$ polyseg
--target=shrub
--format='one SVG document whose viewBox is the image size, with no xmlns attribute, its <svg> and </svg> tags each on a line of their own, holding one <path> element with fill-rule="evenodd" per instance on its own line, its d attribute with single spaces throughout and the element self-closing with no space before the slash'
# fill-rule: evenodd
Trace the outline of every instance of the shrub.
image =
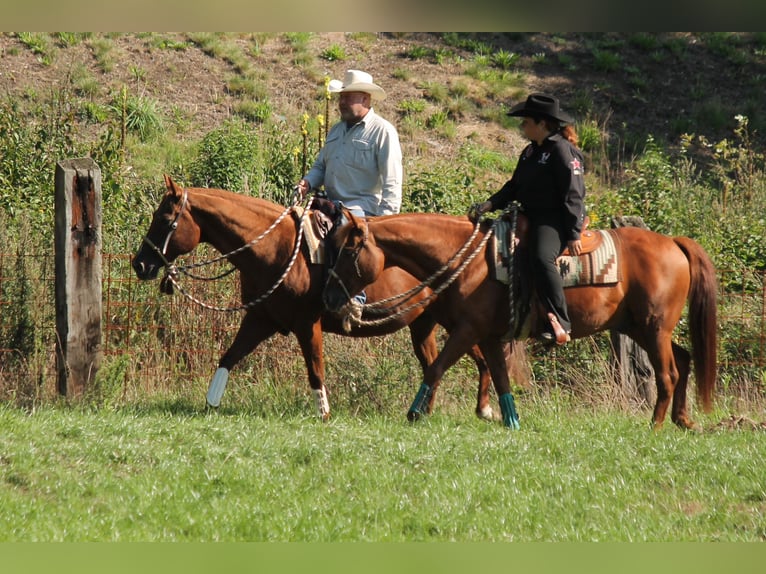
<svg viewBox="0 0 766 574">
<path fill-rule="evenodd" d="M 477 201 L 485 199 L 485 193 L 476 189 L 475 184 L 475 171 L 469 167 L 454 165 L 449 165 L 412 173 L 406 181 L 402 210 L 408 212 L 435 212 L 462 215 L 466 213 L 469 206 Z"/>
<path fill-rule="evenodd" d="M 234 113 L 252 122 L 259 123 L 263 123 L 271 117 L 272 111 L 271 104 L 267 101 L 244 100 L 236 103 L 233 106 Z"/>
<path fill-rule="evenodd" d="M 345 60 L 347 56 L 343 47 L 337 44 L 333 44 L 323 51 L 320 55 L 323 59 L 330 61 L 341 61 Z"/>
<path fill-rule="evenodd" d="M 234 191 L 242 191 L 257 174 L 257 159 L 258 153 L 257 136 L 254 130 L 242 120 L 227 120 L 219 127 L 207 133 L 200 143 L 197 156 L 190 167 L 191 184 L 195 186 L 224 188 Z"/>
</svg>

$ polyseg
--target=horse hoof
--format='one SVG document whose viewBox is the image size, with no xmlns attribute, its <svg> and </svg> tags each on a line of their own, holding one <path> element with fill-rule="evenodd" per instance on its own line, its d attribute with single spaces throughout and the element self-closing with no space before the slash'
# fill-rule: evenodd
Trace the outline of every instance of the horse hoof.
<svg viewBox="0 0 766 574">
<path fill-rule="evenodd" d="M 407 414 L 407 418 L 409 422 L 416 422 L 421 419 L 422 415 L 420 412 L 416 411 L 409 411 Z"/>
<path fill-rule="evenodd" d="M 491 422 L 495 422 L 501 420 L 501 418 L 499 414 L 493 411 L 491 407 L 488 406 L 476 411 L 476 414 L 479 419 Z"/>
<path fill-rule="evenodd" d="M 700 433 L 702 432 L 702 428 L 694 422 L 686 418 L 682 418 L 677 421 L 674 421 L 677 426 L 683 430 L 693 432 Z"/>
</svg>

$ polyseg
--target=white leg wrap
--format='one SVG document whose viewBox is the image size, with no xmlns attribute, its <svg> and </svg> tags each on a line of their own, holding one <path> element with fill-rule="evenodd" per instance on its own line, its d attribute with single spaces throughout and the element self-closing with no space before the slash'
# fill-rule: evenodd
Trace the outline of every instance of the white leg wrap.
<svg viewBox="0 0 766 574">
<path fill-rule="evenodd" d="M 228 368 L 219 367 L 214 374 L 212 379 L 206 396 L 208 405 L 212 407 L 218 407 L 225 390 L 229 374 Z"/>
<path fill-rule="evenodd" d="M 312 389 L 312 396 L 313 394 L 316 409 L 319 416 L 322 420 L 328 420 L 330 415 L 330 410 L 325 387 L 323 386 L 320 390 Z"/>
</svg>

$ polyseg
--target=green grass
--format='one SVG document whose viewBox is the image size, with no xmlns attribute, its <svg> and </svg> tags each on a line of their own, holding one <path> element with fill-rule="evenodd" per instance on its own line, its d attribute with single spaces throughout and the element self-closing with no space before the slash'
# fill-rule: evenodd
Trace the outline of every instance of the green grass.
<svg viewBox="0 0 766 574">
<path fill-rule="evenodd" d="M 127 409 L 47 407 L 29 414 L 7 406 L 0 408 L 0 541 L 686 541 L 763 541 L 766 536 L 766 493 L 761 475 L 766 460 L 766 433 L 742 431 L 687 433 L 671 427 L 650 432 L 646 413 L 635 415 L 580 408 L 558 395 L 543 400 L 520 398 L 521 432 L 475 420 L 471 414 L 437 414 L 413 426 L 402 417 L 338 415 L 326 425 L 306 415 L 256 416 L 232 407 L 208 415 L 197 402 L 155 399 Z"/>
</svg>

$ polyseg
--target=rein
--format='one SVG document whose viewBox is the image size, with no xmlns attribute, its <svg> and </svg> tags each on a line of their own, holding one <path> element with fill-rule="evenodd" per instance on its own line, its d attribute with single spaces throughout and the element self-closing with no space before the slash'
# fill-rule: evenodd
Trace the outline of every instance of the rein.
<svg viewBox="0 0 766 574">
<path fill-rule="evenodd" d="M 180 208 L 173 221 L 161 251 L 146 235 L 143 241 L 156 252 L 162 261 L 165 268 L 165 276 L 184 297 L 206 309 L 227 312 L 234 312 L 247 310 L 263 302 L 281 285 L 293 266 L 299 253 L 307 218 L 308 210 L 304 210 L 299 223 L 294 249 L 284 271 L 274 284 L 264 293 L 256 299 L 241 305 L 229 307 L 219 307 L 204 302 L 185 291 L 179 283 L 177 278 L 179 274 L 183 274 L 192 279 L 207 281 L 219 280 L 236 270 L 236 266 L 216 276 L 210 277 L 197 275 L 187 270 L 214 264 L 231 257 L 257 244 L 274 230 L 294 208 L 300 204 L 302 200 L 299 193 L 293 193 L 292 203 L 286 207 L 276 220 L 262 233 L 257 237 L 241 246 L 225 254 L 201 262 L 177 266 L 168 261 L 166 257 L 166 251 L 172 235 L 175 231 L 182 213 L 188 202 L 188 190 L 184 189 L 184 194 Z M 306 197 L 307 206 L 311 197 Z"/>
<path fill-rule="evenodd" d="M 464 255 L 479 232 L 480 223 L 477 219 L 471 235 L 460 249 L 438 270 L 420 284 L 401 294 L 367 305 L 360 304 L 352 298 L 342 280 L 332 268 L 329 275 L 338 282 L 349 300 L 346 306 L 347 311 L 343 319 L 343 327 L 348 333 L 353 325 L 360 326 L 379 326 L 394 320 L 403 315 L 415 309 L 425 306 L 453 283 L 484 247 L 494 233 L 497 222 L 495 221 L 477 246 L 447 278 L 429 295 L 420 301 L 403 308 L 392 314 L 386 314 L 394 309 L 394 305 L 383 307 L 383 305 L 394 301 L 411 299 L 415 295 L 427 287 L 431 287 L 435 280 L 445 273 L 453 263 Z M 366 311 L 374 315 L 386 315 L 380 319 L 368 320 L 362 320 L 362 314 Z M 364 244 L 364 240 L 356 251 L 357 259 Z"/>
</svg>

